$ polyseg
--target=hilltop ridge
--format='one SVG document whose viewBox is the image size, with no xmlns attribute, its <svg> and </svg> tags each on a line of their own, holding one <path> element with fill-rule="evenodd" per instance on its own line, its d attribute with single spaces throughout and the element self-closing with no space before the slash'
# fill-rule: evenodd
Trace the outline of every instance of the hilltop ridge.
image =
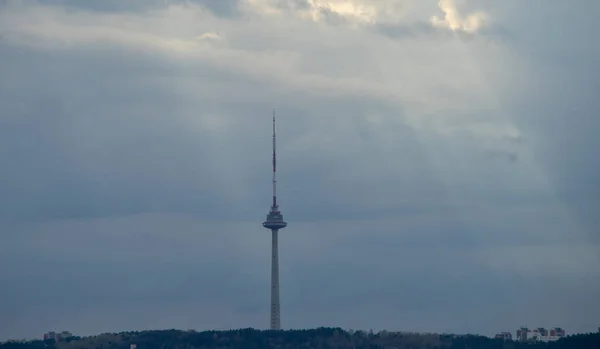
<svg viewBox="0 0 600 349">
<path fill-rule="evenodd" d="M 600 333 L 581 334 L 569 336 L 551 343 L 509 341 L 474 335 L 427 334 L 381 331 L 376 333 L 361 331 L 348 331 L 338 328 L 321 328 L 304 330 L 264 331 L 250 328 L 224 331 L 205 331 L 201 332 L 174 330 L 135 331 L 116 333 L 109 333 L 85 337 L 73 336 L 58 342 L 51 340 L 37 340 L 22 342 L 8 342 L 0 344 L 0 349 L 206 349 L 265 349 L 269 348 L 288 349 L 351 349 L 490 349 L 600 349 Z"/>
</svg>

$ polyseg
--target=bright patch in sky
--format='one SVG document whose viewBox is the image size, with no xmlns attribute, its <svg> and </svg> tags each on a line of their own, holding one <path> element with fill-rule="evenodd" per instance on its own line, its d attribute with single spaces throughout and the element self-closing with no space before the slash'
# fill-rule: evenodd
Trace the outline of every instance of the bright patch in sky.
<svg viewBox="0 0 600 349">
<path fill-rule="evenodd" d="M 434 26 L 442 28 L 447 28 L 453 31 L 463 31 L 469 33 L 474 33 L 484 26 L 487 15 L 482 11 L 469 13 L 463 16 L 459 12 L 456 5 L 455 0 L 439 0 L 438 5 L 440 9 L 444 14 L 444 16 L 440 17 L 436 15 L 431 17 L 431 21 Z"/>
</svg>

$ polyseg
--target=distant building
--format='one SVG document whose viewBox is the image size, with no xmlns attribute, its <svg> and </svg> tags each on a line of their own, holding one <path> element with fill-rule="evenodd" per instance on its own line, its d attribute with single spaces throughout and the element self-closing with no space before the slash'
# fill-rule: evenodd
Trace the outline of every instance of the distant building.
<svg viewBox="0 0 600 349">
<path fill-rule="evenodd" d="M 549 331 L 545 328 L 540 327 L 535 329 L 531 330 L 526 327 L 522 327 L 517 330 L 517 334 L 516 339 L 520 341 L 553 341 L 565 337 L 566 333 L 564 329 L 557 327 L 550 329 Z"/>
<path fill-rule="evenodd" d="M 550 337 L 556 337 L 561 338 L 566 336 L 566 334 L 565 330 L 559 327 L 555 327 L 550 330 Z"/>
<path fill-rule="evenodd" d="M 516 333 L 516 339 L 520 341 L 524 341 L 528 339 L 528 337 L 529 329 L 526 327 L 522 327 L 518 329 Z"/>
<path fill-rule="evenodd" d="M 52 339 L 58 342 L 59 341 L 66 338 L 74 336 L 71 332 L 67 331 L 63 331 L 59 333 L 54 331 L 49 331 L 43 335 L 44 340 L 48 340 Z"/>
</svg>

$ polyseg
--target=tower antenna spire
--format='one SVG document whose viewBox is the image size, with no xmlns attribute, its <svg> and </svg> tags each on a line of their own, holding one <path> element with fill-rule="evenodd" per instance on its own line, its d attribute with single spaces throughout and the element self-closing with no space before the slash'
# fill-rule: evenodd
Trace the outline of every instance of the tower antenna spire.
<svg viewBox="0 0 600 349">
<path fill-rule="evenodd" d="M 272 209 L 271 207 L 272 212 L 278 212 L 278 208 L 276 196 L 276 132 L 275 109 L 273 109 L 273 128 L 272 143 L 273 151 L 272 155 L 273 175 L 272 181 L 273 191 L 273 198 Z"/>
</svg>

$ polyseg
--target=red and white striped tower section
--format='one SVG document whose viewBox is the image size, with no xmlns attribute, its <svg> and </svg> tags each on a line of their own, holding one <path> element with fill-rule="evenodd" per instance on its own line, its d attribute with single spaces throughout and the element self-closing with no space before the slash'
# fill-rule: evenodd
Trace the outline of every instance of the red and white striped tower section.
<svg viewBox="0 0 600 349">
<path fill-rule="evenodd" d="M 275 122 L 275 110 L 273 110 L 273 151 L 272 155 L 273 175 L 272 182 L 273 188 L 272 205 L 265 222 L 263 222 L 263 227 L 271 230 L 272 234 L 271 283 L 271 298 L 270 321 L 270 330 L 281 330 L 280 319 L 280 304 L 279 281 L 278 247 L 278 230 L 286 227 L 287 223 L 283 220 L 283 216 L 278 208 L 276 196 L 276 145 Z"/>
</svg>

